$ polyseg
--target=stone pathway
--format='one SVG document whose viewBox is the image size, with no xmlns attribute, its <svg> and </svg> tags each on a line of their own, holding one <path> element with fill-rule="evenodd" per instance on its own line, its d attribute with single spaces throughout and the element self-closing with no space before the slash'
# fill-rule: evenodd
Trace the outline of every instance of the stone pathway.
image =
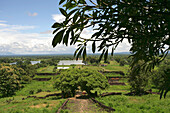
<svg viewBox="0 0 170 113">
<path fill-rule="evenodd" d="M 97 105 L 93 103 L 88 99 L 82 99 L 76 98 L 77 96 L 76 94 L 76 97 L 72 98 L 70 98 L 68 103 L 67 104 L 64 108 L 66 111 L 66 108 L 69 112 L 70 113 L 96 113 L 94 112 L 99 113 L 104 113 L 104 112 L 106 113 L 106 111 L 105 111 L 101 108 L 97 106 Z"/>
</svg>

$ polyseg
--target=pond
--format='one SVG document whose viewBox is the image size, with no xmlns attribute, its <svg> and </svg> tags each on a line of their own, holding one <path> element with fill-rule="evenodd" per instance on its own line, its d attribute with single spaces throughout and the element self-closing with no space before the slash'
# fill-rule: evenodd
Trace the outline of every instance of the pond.
<svg viewBox="0 0 170 113">
<path fill-rule="evenodd" d="M 83 62 L 83 60 L 62 60 L 57 64 L 60 65 L 85 65 Z"/>
<path fill-rule="evenodd" d="M 42 61 L 30 61 L 32 65 L 40 63 Z"/>
<path fill-rule="evenodd" d="M 69 69 L 69 67 L 57 67 L 57 69 Z"/>
<path fill-rule="evenodd" d="M 30 61 L 32 65 L 34 65 L 41 62 L 42 61 Z M 17 62 L 12 62 L 14 63 L 8 63 L 11 65 L 16 65 Z M 24 62 L 24 61 L 23 60 L 23 62 Z"/>
</svg>

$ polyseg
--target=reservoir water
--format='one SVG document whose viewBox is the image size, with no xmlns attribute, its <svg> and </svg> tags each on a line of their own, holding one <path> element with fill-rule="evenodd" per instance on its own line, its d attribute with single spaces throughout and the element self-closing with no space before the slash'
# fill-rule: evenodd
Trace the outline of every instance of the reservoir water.
<svg viewBox="0 0 170 113">
<path fill-rule="evenodd" d="M 83 60 L 63 60 L 59 61 L 58 65 L 85 65 L 83 62 Z"/>
</svg>

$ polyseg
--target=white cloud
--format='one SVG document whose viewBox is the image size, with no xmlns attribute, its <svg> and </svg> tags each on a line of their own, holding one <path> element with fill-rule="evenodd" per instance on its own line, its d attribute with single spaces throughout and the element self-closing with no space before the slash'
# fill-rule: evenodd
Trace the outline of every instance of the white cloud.
<svg viewBox="0 0 170 113">
<path fill-rule="evenodd" d="M 52 34 L 52 30 L 48 30 L 46 31 L 40 32 L 40 34 Z"/>
<path fill-rule="evenodd" d="M 8 21 L 0 20 L 0 23 L 4 23 Z"/>
<path fill-rule="evenodd" d="M 65 16 L 64 16 L 60 14 L 56 14 L 52 15 L 53 20 L 55 20 L 57 22 L 63 22 L 65 20 Z"/>
<path fill-rule="evenodd" d="M 12 25 L 8 24 L 8 22 L 1 20 L 0 21 L 0 54 L 1 52 L 3 53 L 5 52 L 19 54 L 69 54 L 73 54 L 76 49 L 76 45 L 74 46 L 70 46 L 66 47 L 65 45 L 60 44 L 53 48 L 51 43 L 54 36 L 52 35 L 51 30 L 49 30 L 42 32 L 38 33 L 32 32 L 32 33 L 24 31 L 23 33 L 23 30 L 28 30 L 26 31 L 33 30 L 37 27 L 35 26 L 30 26 L 16 25 Z M 130 47 L 130 45 L 126 39 L 123 43 L 119 44 L 119 45 L 115 51 L 116 52 L 128 52 Z M 86 38 L 90 38 L 93 33 L 94 32 L 90 29 L 85 29 L 81 35 L 81 37 Z M 58 14 L 54 15 L 52 15 L 52 18 L 57 22 L 61 22 L 66 18 L 62 15 Z M 87 46 L 87 51 L 88 53 L 92 53 L 91 48 L 92 43 L 89 43 Z"/>
<path fill-rule="evenodd" d="M 33 13 L 28 12 L 28 16 L 37 16 L 39 14 L 35 12 Z"/>
<path fill-rule="evenodd" d="M 34 26 L 29 26 L 15 25 L 11 25 L 1 22 L 0 23 L 0 31 L 3 32 L 9 32 L 10 31 L 15 32 L 13 31 L 17 32 L 19 30 L 25 30 L 37 28 Z"/>
<path fill-rule="evenodd" d="M 8 53 L 23 54 L 60 54 L 73 53 L 76 48 L 73 46 L 66 47 L 63 45 L 62 44 L 58 45 L 54 48 L 52 46 L 52 41 L 53 37 L 52 34 L 47 34 L 47 31 L 39 33 L 28 33 L 24 32 L 23 34 L 22 30 L 28 29 L 27 30 L 31 29 L 35 29 L 37 27 L 31 26 L 13 25 L 6 24 L 2 26 L 0 26 L 0 53 L 4 53 L 4 52 Z M 2 24 L 1 21 L 0 24 Z M 49 30 L 48 32 L 50 32 Z"/>
</svg>

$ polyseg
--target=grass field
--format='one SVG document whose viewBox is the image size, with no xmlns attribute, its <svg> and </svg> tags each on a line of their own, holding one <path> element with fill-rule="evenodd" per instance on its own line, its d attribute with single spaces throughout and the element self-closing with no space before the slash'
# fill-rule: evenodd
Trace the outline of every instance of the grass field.
<svg viewBox="0 0 170 113">
<path fill-rule="evenodd" d="M 55 66 L 48 66 L 46 67 L 42 67 L 37 69 L 37 73 L 54 73 L 53 70 Z"/>
<path fill-rule="evenodd" d="M 55 113 L 57 110 L 62 104 L 65 100 L 66 99 L 55 99 L 54 97 L 50 97 L 45 99 L 42 99 L 38 100 L 40 99 L 29 98 L 25 100 L 22 100 L 22 96 L 13 96 L 15 97 L 1 98 L 0 101 L 0 113 Z M 6 101 L 10 100 L 11 99 L 13 100 L 10 103 Z"/>
<path fill-rule="evenodd" d="M 53 84 L 55 77 L 49 81 L 37 81 L 33 80 L 30 84 L 25 84 L 23 88 L 21 90 L 17 91 L 15 96 L 12 97 L 0 98 L 0 113 L 55 113 L 56 111 L 62 104 L 66 99 L 61 99 L 61 97 L 56 97 L 56 96 L 45 98 L 47 99 L 40 99 L 28 98 L 24 100 L 21 98 L 25 98 L 28 96 L 32 96 L 43 97 L 47 95 L 48 94 L 58 93 L 62 92 L 53 88 Z M 110 87 L 106 89 L 99 92 L 98 91 L 99 94 L 113 92 L 120 92 L 123 94 L 121 95 L 114 95 L 103 97 L 96 97 L 97 100 L 102 103 L 115 109 L 115 113 L 168 113 L 170 110 L 170 93 L 168 93 L 166 99 L 164 99 L 160 100 L 158 94 L 151 94 L 140 96 L 129 96 L 123 95 L 130 92 L 130 86 L 127 81 L 127 78 L 122 78 L 117 82 L 123 82 L 127 85 L 110 85 Z M 112 61 L 111 60 L 110 64 L 105 64 L 107 65 L 106 67 L 98 66 L 72 66 L 75 68 L 81 68 L 89 70 L 93 69 L 95 70 L 122 71 L 126 73 L 127 73 L 128 69 L 127 65 L 123 66 L 119 66 L 118 62 Z M 38 74 L 39 73 L 53 73 L 53 70 L 54 66 L 49 66 L 37 69 Z M 80 105 L 78 104 L 80 103 L 72 102 L 67 105 L 70 107 L 70 110 L 65 110 L 63 111 L 71 113 L 76 112 L 74 108 L 75 108 Z M 87 107 L 87 109 L 91 110 L 88 112 L 97 113 L 99 108 L 98 108 L 94 105 L 90 105 L 90 102 L 88 105 L 92 107 Z M 108 77 L 121 77 L 123 76 L 119 74 L 105 73 L 104 75 Z M 35 78 L 49 78 L 49 77 L 53 78 L 53 75 L 47 75 L 40 76 L 36 75 Z M 157 92 L 159 90 L 157 89 L 152 89 L 153 92 Z M 95 108 L 97 110 L 89 109 L 91 108 Z"/>
<path fill-rule="evenodd" d="M 33 91 L 34 91 L 35 94 L 39 89 L 43 90 L 41 91 L 44 92 L 48 90 L 52 92 L 55 92 L 57 90 L 53 88 L 53 80 L 47 81 L 34 81 L 34 80 L 29 84 L 25 84 L 24 88 L 16 92 L 16 96 L 28 96 L 31 94 L 28 92 Z"/>
<path fill-rule="evenodd" d="M 26 84 L 24 88 L 16 92 L 16 95 L 12 97 L 0 98 L 0 113 L 55 113 L 57 110 L 62 104 L 65 100 L 66 99 L 59 99 L 59 98 L 55 96 L 53 97 L 49 97 L 45 99 L 40 99 L 28 98 L 24 100 L 21 98 L 25 98 L 28 96 L 32 96 L 43 97 L 47 95 L 47 94 L 60 93 L 60 92 L 53 88 L 52 80 L 50 81 L 44 81 L 46 82 L 38 81 L 33 81 L 29 84 Z M 32 94 L 30 94 L 30 90 L 31 91 L 35 92 Z M 37 93 L 38 89 L 39 91 L 41 88 L 41 92 Z M 48 93 L 47 91 L 48 89 Z M 13 101 L 10 101 L 11 100 Z"/>
<path fill-rule="evenodd" d="M 170 109 L 169 104 L 170 106 L 170 95 L 167 96 L 167 99 L 163 99 L 161 100 L 159 99 L 159 95 L 155 94 L 148 94 L 150 95 L 136 96 L 130 96 L 120 95 L 108 96 L 100 98 L 95 98 L 102 103 L 115 109 L 117 110 L 113 113 L 169 113 Z"/>
</svg>

